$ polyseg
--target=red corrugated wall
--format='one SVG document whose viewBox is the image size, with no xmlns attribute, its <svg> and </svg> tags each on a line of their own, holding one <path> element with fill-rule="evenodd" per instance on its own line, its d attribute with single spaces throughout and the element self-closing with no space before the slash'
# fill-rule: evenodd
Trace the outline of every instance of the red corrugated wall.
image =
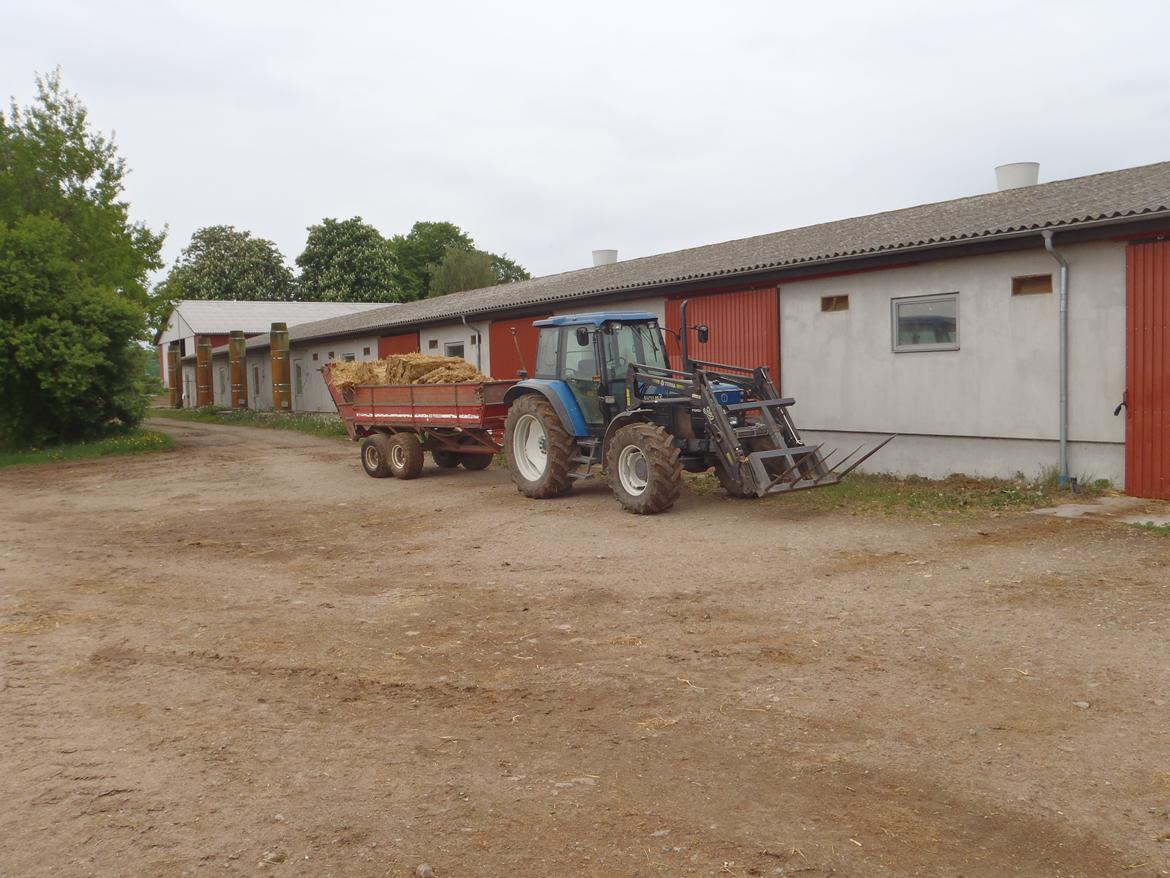
<svg viewBox="0 0 1170 878">
<path fill-rule="evenodd" d="M 1127 250 L 1127 352 L 1126 493 L 1140 497 L 1170 499 L 1170 241 L 1130 244 Z"/>
<path fill-rule="evenodd" d="M 710 329 L 710 338 L 707 344 L 699 344 L 692 331 L 688 341 L 690 354 L 693 358 L 752 368 L 761 365 L 768 366 L 774 383 L 780 388 L 780 349 L 778 295 L 776 286 L 688 297 L 687 322 L 690 327 L 705 323 Z M 680 299 L 669 299 L 666 304 L 667 329 L 678 332 L 680 324 Z M 673 368 L 681 368 L 681 357 L 677 342 L 668 334 L 667 344 Z"/>
<path fill-rule="evenodd" d="M 383 358 L 393 354 L 415 353 L 419 352 L 419 337 L 417 331 L 403 334 L 380 337 L 378 343 L 378 358 Z"/>
<path fill-rule="evenodd" d="M 531 316 L 494 321 L 489 325 L 490 373 L 495 379 L 508 380 L 515 378 L 519 369 L 525 368 L 531 376 L 535 367 L 536 352 L 539 330 L 532 325 L 534 321 L 543 319 L 549 315 Z M 522 352 L 523 366 L 517 351 L 517 344 Z M 513 326 L 517 333 L 514 341 L 512 333 Z"/>
</svg>

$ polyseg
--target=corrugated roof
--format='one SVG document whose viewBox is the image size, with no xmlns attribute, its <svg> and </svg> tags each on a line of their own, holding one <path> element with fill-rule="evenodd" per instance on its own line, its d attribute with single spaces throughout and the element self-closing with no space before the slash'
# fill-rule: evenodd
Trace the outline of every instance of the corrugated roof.
<svg viewBox="0 0 1170 878">
<path fill-rule="evenodd" d="M 705 279 L 725 278 L 743 274 L 915 249 L 1091 222 L 1135 218 L 1170 210 L 1170 161 L 1156 164 L 896 210 L 625 261 L 419 301 L 301 325 L 289 330 L 292 341 L 381 330 L 444 319 L 555 303 L 609 293 Z M 263 346 L 267 340 L 257 337 L 250 346 Z"/>
<path fill-rule="evenodd" d="M 388 307 L 383 303 L 209 300 L 181 300 L 175 304 L 172 313 L 178 312 L 189 332 L 197 334 L 216 334 L 239 330 L 249 333 L 268 332 L 272 322 L 285 322 L 290 325 L 321 321 Z"/>
</svg>

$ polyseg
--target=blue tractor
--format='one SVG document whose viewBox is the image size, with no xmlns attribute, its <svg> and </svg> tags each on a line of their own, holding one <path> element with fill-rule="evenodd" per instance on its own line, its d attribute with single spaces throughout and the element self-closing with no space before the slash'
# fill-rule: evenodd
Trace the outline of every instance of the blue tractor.
<svg viewBox="0 0 1170 878">
<path fill-rule="evenodd" d="M 687 327 L 684 301 L 678 338 L 683 370 L 671 369 L 657 315 L 644 311 L 611 311 L 553 317 L 533 323 L 540 330 L 534 371 L 509 389 L 504 448 L 513 481 L 521 493 L 537 499 L 564 495 L 577 479 L 590 478 L 599 467 L 607 473 L 615 497 L 629 512 L 651 515 L 669 509 L 680 496 L 683 471 L 704 472 L 713 467 L 724 489 L 734 497 L 754 497 L 835 484 L 889 439 L 858 458 L 859 448 L 830 468 L 819 447 L 804 446 L 787 410 L 795 400 L 779 396 L 765 366 L 743 368 L 689 358 L 688 334 L 693 331 L 701 344 L 709 338 L 707 326 Z"/>
</svg>

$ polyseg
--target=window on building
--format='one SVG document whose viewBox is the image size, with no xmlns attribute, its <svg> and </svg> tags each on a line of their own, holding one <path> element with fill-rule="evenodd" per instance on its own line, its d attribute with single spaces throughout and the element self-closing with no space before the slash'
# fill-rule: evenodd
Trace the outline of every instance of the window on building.
<svg viewBox="0 0 1170 878">
<path fill-rule="evenodd" d="M 478 342 L 478 333 L 470 335 L 470 346 L 476 346 Z"/>
<path fill-rule="evenodd" d="M 958 320 L 958 293 L 891 299 L 892 312 L 893 350 L 897 352 L 944 350 L 954 350 L 959 348 Z"/>
<path fill-rule="evenodd" d="M 830 312 L 845 311 L 849 309 L 849 295 L 834 295 L 832 296 L 825 296 L 821 298 L 821 312 Z"/>
<path fill-rule="evenodd" d="M 302 366 L 298 361 L 294 366 L 295 394 L 299 396 L 303 393 L 303 387 Z"/>
<path fill-rule="evenodd" d="M 312 360 L 314 361 L 318 361 L 319 359 L 319 354 L 317 353 L 313 353 L 312 356 Z"/>
<path fill-rule="evenodd" d="M 428 349 L 438 349 L 438 339 L 429 339 L 428 342 Z"/>
<path fill-rule="evenodd" d="M 1012 295 L 1050 294 L 1053 290 L 1052 278 L 1051 274 L 1020 276 L 1012 278 Z"/>
<path fill-rule="evenodd" d="M 371 348 L 369 347 L 364 347 L 363 350 L 363 356 L 369 356 L 371 352 Z"/>
<path fill-rule="evenodd" d="M 465 345 L 461 342 L 457 343 L 446 343 L 444 346 L 444 352 L 446 356 L 464 358 Z"/>
<path fill-rule="evenodd" d="M 327 355 L 329 360 L 333 360 L 335 357 L 335 352 L 331 351 L 329 351 Z"/>
<path fill-rule="evenodd" d="M 343 361 L 348 362 L 354 362 L 356 359 L 356 355 L 353 353 L 344 353 L 342 356 Z"/>
<path fill-rule="evenodd" d="M 254 398 L 258 398 L 260 391 L 260 370 L 259 366 L 253 366 L 253 394 Z"/>
</svg>

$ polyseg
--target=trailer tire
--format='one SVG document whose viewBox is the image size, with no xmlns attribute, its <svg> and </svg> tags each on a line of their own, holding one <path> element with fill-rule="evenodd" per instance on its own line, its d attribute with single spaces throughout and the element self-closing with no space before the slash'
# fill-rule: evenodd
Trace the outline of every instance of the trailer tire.
<svg viewBox="0 0 1170 878">
<path fill-rule="evenodd" d="M 465 469 L 474 471 L 483 470 L 490 466 L 492 462 L 492 455 L 486 454 L 463 453 L 459 455 L 459 461 Z"/>
<path fill-rule="evenodd" d="M 616 498 L 626 510 L 636 514 L 655 514 L 671 508 L 681 495 L 682 469 L 679 459 L 679 451 L 671 437 L 662 427 L 647 423 L 634 423 L 619 429 L 610 440 L 607 456 L 607 468 L 611 488 Z"/>
<path fill-rule="evenodd" d="M 363 468 L 367 475 L 374 478 L 385 478 L 391 475 L 389 446 L 390 442 L 390 437 L 382 433 L 378 433 L 362 440 L 360 447 L 360 457 Z"/>
<path fill-rule="evenodd" d="M 431 456 L 434 463 L 440 468 L 449 469 L 457 467 L 460 462 L 461 455 L 455 452 L 437 449 L 431 451 Z"/>
<path fill-rule="evenodd" d="M 505 453 L 512 479 L 520 493 L 535 499 L 553 498 L 567 493 L 572 488 L 571 461 L 574 445 L 573 439 L 564 428 L 557 413 L 545 398 L 534 392 L 522 396 L 510 405 L 505 426 Z"/>
<path fill-rule="evenodd" d="M 391 474 L 397 478 L 405 480 L 416 478 L 422 470 L 424 461 L 424 452 L 417 436 L 412 433 L 396 433 L 390 438 L 387 456 Z"/>
</svg>

